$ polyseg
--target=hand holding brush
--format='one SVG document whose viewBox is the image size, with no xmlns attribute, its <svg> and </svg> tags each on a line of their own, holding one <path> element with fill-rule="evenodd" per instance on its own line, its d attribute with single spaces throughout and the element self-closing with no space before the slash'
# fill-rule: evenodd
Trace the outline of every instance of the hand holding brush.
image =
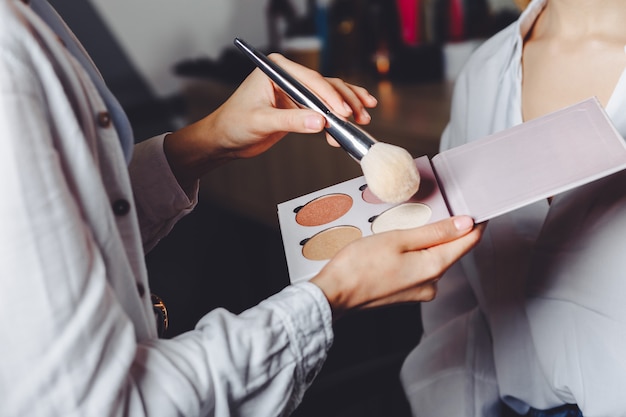
<svg viewBox="0 0 626 417">
<path fill-rule="evenodd" d="M 237 38 L 233 42 L 243 53 L 298 105 L 317 111 L 324 116 L 327 122 L 325 129 L 351 157 L 361 164 L 361 168 L 369 188 L 381 200 L 390 203 L 399 203 L 407 200 L 418 191 L 420 178 L 412 156 L 403 148 L 390 144 L 378 141 L 358 126 L 336 115 L 311 91 L 274 62 L 241 39 Z"/>
</svg>

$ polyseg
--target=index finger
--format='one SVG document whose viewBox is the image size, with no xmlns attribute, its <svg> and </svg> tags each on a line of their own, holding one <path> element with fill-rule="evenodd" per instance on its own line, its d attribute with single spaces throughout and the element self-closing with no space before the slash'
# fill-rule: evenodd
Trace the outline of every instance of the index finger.
<svg viewBox="0 0 626 417">
<path fill-rule="evenodd" d="M 323 101 L 327 104 L 332 111 L 341 116 L 347 118 L 352 115 L 352 110 L 340 92 L 331 84 L 318 72 L 288 59 L 280 54 L 274 53 L 267 56 L 274 61 L 311 90 Z"/>
</svg>

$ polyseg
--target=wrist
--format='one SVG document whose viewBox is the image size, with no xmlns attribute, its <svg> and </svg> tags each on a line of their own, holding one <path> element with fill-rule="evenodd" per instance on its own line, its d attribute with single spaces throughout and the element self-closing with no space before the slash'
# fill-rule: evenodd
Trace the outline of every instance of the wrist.
<svg viewBox="0 0 626 417">
<path fill-rule="evenodd" d="M 347 296 L 346 291 L 342 290 L 339 284 L 341 282 L 323 271 L 309 281 L 318 287 L 319 287 L 326 298 L 331 309 L 333 320 L 337 319 L 344 315 L 347 311 L 349 309 L 346 302 Z"/>
<path fill-rule="evenodd" d="M 168 162 L 172 171 L 182 188 L 185 189 L 193 185 L 205 174 L 214 168 L 221 165 L 229 159 L 223 151 L 221 156 L 220 151 L 214 145 L 215 141 L 207 133 L 214 132 L 210 125 L 210 116 L 200 121 L 169 134 L 165 136 L 163 144 L 163 149 Z"/>
</svg>

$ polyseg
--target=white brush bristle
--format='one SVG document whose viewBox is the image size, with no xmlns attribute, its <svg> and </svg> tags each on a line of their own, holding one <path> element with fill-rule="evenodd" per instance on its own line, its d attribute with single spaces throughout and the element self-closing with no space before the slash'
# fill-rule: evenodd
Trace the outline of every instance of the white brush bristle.
<svg viewBox="0 0 626 417">
<path fill-rule="evenodd" d="M 417 192 L 420 182 L 420 177 L 413 158 L 405 149 L 397 146 L 382 142 L 376 142 L 361 160 L 361 167 L 368 185 L 373 194 L 383 201 L 389 203 L 400 203 L 408 200 Z"/>
</svg>

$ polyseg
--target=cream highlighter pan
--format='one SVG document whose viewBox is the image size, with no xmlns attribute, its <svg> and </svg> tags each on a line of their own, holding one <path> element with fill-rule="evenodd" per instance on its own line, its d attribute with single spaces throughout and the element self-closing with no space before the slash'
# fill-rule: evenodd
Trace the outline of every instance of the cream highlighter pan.
<svg viewBox="0 0 626 417">
<path fill-rule="evenodd" d="M 432 216 L 432 211 L 428 205 L 421 203 L 406 203 L 389 209 L 385 211 L 372 220 L 372 233 L 380 233 L 385 231 L 418 227 L 427 224 Z"/>
<path fill-rule="evenodd" d="M 391 204 L 380 201 L 367 187 L 364 177 L 355 178 L 285 202 L 278 205 L 278 215 L 291 282 L 312 278 L 341 248 L 360 237 L 391 230 L 417 227 L 455 215 L 468 214 L 478 223 L 614 173 L 626 168 L 626 145 L 595 97 L 580 103 L 455 148 L 439 153 L 429 160 L 427 156 L 416 158 L 415 163 L 421 178 L 419 191 L 407 201 L 399 204 Z M 365 252 L 364 257 L 373 255 Z"/>
</svg>

